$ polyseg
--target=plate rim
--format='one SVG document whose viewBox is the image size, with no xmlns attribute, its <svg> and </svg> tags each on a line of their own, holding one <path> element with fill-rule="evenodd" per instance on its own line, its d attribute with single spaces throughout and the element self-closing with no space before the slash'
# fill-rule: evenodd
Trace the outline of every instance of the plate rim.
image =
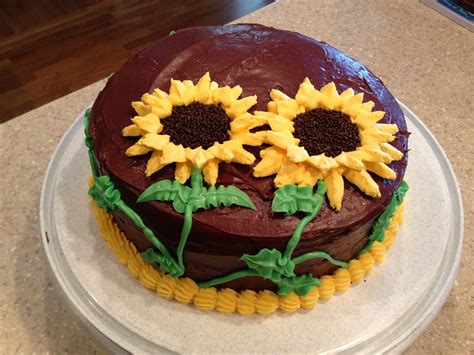
<svg viewBox="0 0 474 355">
<path fill-rule="evenodd" d="M 117 353 L 127 353 L 131 351 L 152 351 L 173 352 L 177 350 L 153 343 L 128 328 L 116 320 L 98 305 L 94 301 L 80 283 L 76 280 L 67 279 L 62 271 L 55 264 L 55 258 L 60 257 L 61 252 L 60 248 L 50 248 L 50 244 L 56 237 L 53 219 L 54 199 L 46 192 L 56 185 L 58 174 L 56 168 L 69 144 L 69 138 L 76 134 L 83 127 L 82 120 L 88 105 L 68 128 L 57 145 L 49 161 L 42 186 L 39 208 L 41 238 L 47 261 L 49 273 L 60 290 L 60 294 L 68 307 L 91 332 L 96 338 L 110 350 Z M 407 325 L 402 323 L 403 319 L 398 320 L 395 326 L 384 333 L 382 345 L 379 341 L 375 350 L 379 352 L 400 352 L 404 350 L 421 334 L 437 315 L 446 301 L 453 287 L 460 265 L 464 233 L 464 214 L 460 188 L 452 166 L 444 150 L 426 125 L 403 103 L 397 100 L 407 120 L 417 128 L 434 153 L 443 173 L 451 199 L 453 229 L 444 253 L 443 260 L 439 268 L 449 265 L 449 270 L 443 272 L 442 277 L 438 281 L 430 298 L 433 302 L 424 301 L 419 317 Z M 356 345 L 346 344 L 334 349 L 338 352 L 342 353 L 367 350 L 373 344 L 374 336 Z M 121 333 L 131 335 L 144 341 L 144 346 L 139 348 L 119 335 Z M 108 322 L 115 323 L 118 327 L 114 331 Z M 454 253 L 447 257 L 447 250 L 455 249 Z M 406 314 L 412 314 L 411 308 Z M 86 298 L 81 300 L 80 294 Z M 102 317 L 97 316 L 102 313 Z"/>
</svg>

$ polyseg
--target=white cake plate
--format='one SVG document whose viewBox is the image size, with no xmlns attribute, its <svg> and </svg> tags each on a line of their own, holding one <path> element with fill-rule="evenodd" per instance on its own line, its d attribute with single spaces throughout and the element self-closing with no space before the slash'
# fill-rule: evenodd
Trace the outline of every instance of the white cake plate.
<svg viewBox="0 0 474 355">
<path fill-rule="evenodd" d="M 278 312 L 268 317 L 259 316 L 243 317 L 236 315 L 225 315 L 214 312 L 204 313 L 193 307 L 162 299 L 155 293 L 143 288 L 116 259 L 99 235 L 97 224 L 89 206 L 87 178 L 91 175 L 84 139 L 82 116 L 77 119 L 65 134 L 58 146 L 49 165 L 42 190 L 40 213 L 42 239 L 51 270 L 70 307 L 86 325 L 112 350 L 139 353 L 173 352 L 184 353 L 296 353 L 336 352 L 341 353 L 402 351 L 425 329 L 439 311 L 449 295 L 459 267 L 463 234 L 463 212 L 458 184 L 445 153 L 423 123 L 408 109 L 402 105 L 411 132 L 409 162 L 406 177 L 411 189 L 407 195 L 406 221 L 383 263 L 375 268 L 366 280 L 310 311 L 301 311 L 287 315 Z"/>
</svg>

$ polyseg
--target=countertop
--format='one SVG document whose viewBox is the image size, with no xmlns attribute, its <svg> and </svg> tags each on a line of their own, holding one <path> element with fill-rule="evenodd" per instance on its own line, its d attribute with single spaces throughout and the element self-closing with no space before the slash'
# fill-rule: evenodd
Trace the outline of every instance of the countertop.
<svg viewBox="0 0 474 355">
<path fill-rule="evenodd" d="M 435 320 L 406 352 L 411 353 L 445 352 L 470 353 L 474 352 L 473 325 L 473 293 L 474 277 L 468 262 L 473 262 L 474 194 L 473 173 L 474 151 L 472 140 L 474 136 L 474 34 L 416 1 L 294 0 L 282 0 L 235 22 L 254 22 L 299 32 L 329 43 L 366 64 L 376 75 L 380 76 L 394 95 L 418 115 L 434 134 L 446 152 L 453 166 L 461 188 L 465 214 L 464 246 L 460 272 L 448 300 Z M 38 209 L 41 187 L 48 162 L 54 149 L 63 133 L 84 108 L 92 102 L 105 83 L 103 80 L 0 125 L 0 162 L 2 169 L 0 180 L 0 279 L 1 283 L 0 302 L 0 353 L 64 352 L 83 353 L 106 353 L 105 349 L 81 326 L 76 318 L 63 304 L 49 277 L 39 233 Z"/>
</svg>

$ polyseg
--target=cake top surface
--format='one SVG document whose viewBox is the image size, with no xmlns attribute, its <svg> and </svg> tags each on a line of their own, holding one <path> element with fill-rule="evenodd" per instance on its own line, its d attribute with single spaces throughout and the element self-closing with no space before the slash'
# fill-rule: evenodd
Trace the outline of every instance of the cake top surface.
<svg viewBox="0 0 474 355">
<path fill-rule="evenodd" d="M 220 86 L 241 86 L 243 90 L 242 97 L 257 95 L 258 102 L 251 110 L 266 110 L 272 88 L 279 90 L 293 98 L 304 79 L 308 78 L 317 89 L 334 82 L 339 93 L 351 87 L 356 93 L 364 93 L 364 101 L 372 100 L 375 104 L 374 109 L 386 112 L 380 123 L 396 124 L 399 131 L 392 145 L 405 154 L 404 158 L 389 165 L 398 174 L 394 181 L 373 177 L 379 186 L 381 198 L 370 198 L 349 183 L 345 183 L 344 200 L 340 211 L 336 212 L 325 203 L 316 219 L 307 226 L 304 235 L 313 237 L 330 236 L 357 224 L 362 225 L 379 214 L 388 203 L 392 194 L 402 181 L 406 165 L 407 139 L 408 135 L 403 114 L 396 101 L 380 80 L 359 62 L 325 43 L 320 42 L 297 33 L 279 30 L 258 25 L 243 24 L 217 27 L 199 27 L 180 31 L 157 42 L 134 56 L 110 79 L 94 104 L 91 117 L 91 129 L 95 153 L 103 170 L 109 175 L 122 193 L 124 199 L 134 203 L 137 196 L 156 181 L 173 178 L 175 167 L 168 166 L 148 178 L 145 173 L 147 157 L 127 157 L 125 152 L 135 141 L 122 135 L 122 129 L 130 124 L 130 120 L 135 114 L 130 102 L 139 100 L 143 94 L 157 88 L 169 92 L 170 79 L 198 81 L 207 71 Z M 247 193 L 255 204 L 257 211 L 236 207 L 222 208 L 197 212 L 194 216 L 197 233 L 203 234 L 211 229 L 224 235 L 274 238 L 290 236 L 298 222 L 298 217 L 284 217 L 272 212 L 271 206 L 274 190 L 273 177 L 255 178 L 252 173 L 253 167 L 247 165 L 220 163 L 217 184 L 234 185 Z M 140 211 L 145 219 L 152 219 L 157 209 L 176 218 L 176 214 L 169 205 L 158 202 L 140 206 Z M 259 148 L 247 148 L 258 157 Z M 305 120 L 300 119 L 300 126 L 304 128 Z M 312 146 L 313 150 L 317 152 L 318 146 Z"/>
</svg>

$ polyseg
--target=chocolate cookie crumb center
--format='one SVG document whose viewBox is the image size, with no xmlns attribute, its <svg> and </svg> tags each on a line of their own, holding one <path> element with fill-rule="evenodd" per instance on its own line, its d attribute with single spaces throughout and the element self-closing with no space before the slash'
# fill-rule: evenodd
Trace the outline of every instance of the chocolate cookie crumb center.
<svg viewBox="0 0 474 355">
<path fill-rule="evenodd" d="M 360 144 L 359 132 L 356 124 L 352 123 L 349 116 L 339 111 L 331 110 L 327 110 L 318 108 L 296 116 L 294 128 L 295 128 L 294 136 L 300 140 L 300 146 L 304 147 L 310 155 L 318 155 L 324 153 L 328 156 L 335 157 L 342 152 L 347 152 L 354 151 Z"/>
<path fill-rule="evenodd" d="M 170 141 L 177 145 L 181 144 L 185 147 L 193 148 L 201 147 L 206 150 L 216 142 L 222 143 L 230 138 L 228 132 L 230 129 L 230 119 L 222 107 L 214 105 L 207 105 L 199 103 L 192 103 L 186 106 L 174 106 L 171 115 L 165 118 L 161 121 L 164 127 L 162 133 L 170 136 Z"/>
</svg>

